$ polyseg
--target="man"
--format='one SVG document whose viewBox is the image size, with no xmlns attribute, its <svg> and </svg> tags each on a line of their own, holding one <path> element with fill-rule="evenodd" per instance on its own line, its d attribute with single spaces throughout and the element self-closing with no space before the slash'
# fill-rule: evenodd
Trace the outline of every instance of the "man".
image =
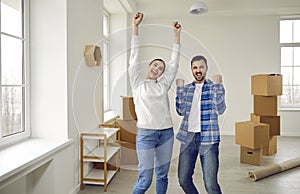
<svg viewBox="0 0 300 194">
<path fill-rule="evenodd" d="M 215 75 L 212 77 L 212 81 L 206 78 L 208 67 L 206 58 L 202 56 L 194 56 L 191 61 L 191 69 L 195 80 L 191 83 L 184 86 L 184 80 L 180 79 L 176 80 L 177 89 L 176 104 L 176 111 L 183 118 L 177 138 L 181 143 L 178 167 L 178 176 L 180 185 L 186 194 L 199 194 L 193 182 L 194 169 L 198 154 L 199 155 L 202 168 L 204 184 L 208 194 L 222 194 L 221 189 L 218 183 L 219 155 L 219 146 L 220 138 L 218 122 L 218 115 L 223 114 L 226 108 L 225 99 L 225 90 L 222 83 L 222 75 Z"/>
</svg>

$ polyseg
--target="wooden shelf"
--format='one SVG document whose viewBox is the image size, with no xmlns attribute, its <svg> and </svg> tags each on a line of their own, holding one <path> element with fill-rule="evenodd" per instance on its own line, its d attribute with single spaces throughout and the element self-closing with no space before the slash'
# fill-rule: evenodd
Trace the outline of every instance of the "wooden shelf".
<svg viewBox="0 0 300 194">
<path fill-rule="evenodd" d="M 84 184 L 88 184 L 103 185 L 105 193 L 107 189 L 107 185 L 114 176 L 120 169 L 120 132 L 119 128 L 111 128 L 101 127 L 87 132 L 82 132 L 80 136 L 80 189 L 84 189 Z M 84 163 L 93 163 L 94 167 L 96 163 L 103 163 L 103 169 L 92 168 L 88 174 L 84 176 L 84 168 L 88 166 L 89 169 L 91 165 L 84 165 Z M 95 141 L 95 147 L 88 151 L 88 153 L 84 153 L 85 147 L 88 145 L 83 142 L 86 141 Z M 107 162 L 112 159 L 116 160 L 115 162 L 116 166 L 115 170 L 107 170 Z"/>
<path fill-rule="evenodd" d="M 103 185 L 105 184 L 104 179 L 104 170 L 96 169 L 92 169 L 92 171 L 83 179 L 83 183 L 86 184 Z M 118 171 L 108 170 L 107 172 L 106 183 L 107 185 Z"/>
<path fill-rule="evenodd" d="M 105 136 L 107 139 L 110 138 L 119 131 L 119 128 L 96 128 L 96 129 L 86 132 L 82 132 L 81 134 L 83 135 L 83 139 L 97 139 L 101 140 L 101 139 L 103 140 Z"/>
<path fill-rule="evenodd" d="M 104 162 L 104 147 L 97 147 L 94 149 L 89 153 L 83 156 L 83 161 L 86 162 Z M 120 149 L 120 147 L 117 147 L 107 146 L 106 151 L 106 161 L 109 161 Z"/>
</svg>

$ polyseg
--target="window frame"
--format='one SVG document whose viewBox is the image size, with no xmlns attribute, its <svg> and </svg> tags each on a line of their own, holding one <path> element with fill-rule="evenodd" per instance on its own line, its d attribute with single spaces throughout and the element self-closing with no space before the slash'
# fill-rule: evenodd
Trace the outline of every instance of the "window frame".
<svg viewBox="0 0 300 194">
<path fill-rule="evenodd" d="M 23 131 L 4 137 L 2 137 L 2 130 L 0 127 L 0 148 L 6 146 L 10 145 L 19 141 L 31 137 L 30 116 L 30 75 L 29 68 L 30 70 L 29 59 L 29 0 L 21 0 L 22 8 L 22 28 L 23 32 L 22 37 L 18 37 L 1 31 L 1 14 L 0 17 L 0 33 L 8 36 L 14 38 L 16 38 L 23 41 L 23 66 L 22 64 L 23 70 L 22 72 L 23 76 L 23 83 L 21 84 L 12 85 L 2 84 L 1 79 L 0 81 L 1 88 L 0 91 L 0 95 L 1 113 L 2 111 L 2 87 L 9 86 L 14 86 L 19 87 L 21 86 L 23 91 L 22 94 L 22 107 L 24 127 Z M 0 74 L 1 72 L 1 45 L 0 47 Z M 1 44 L 1 37 L 0 39 L 0 46 Z M 0 8 L 1 10 L 1 3 Z M 1 128 L 1 122 L 0 125 Z M 1 73 L 0 77 L 1 78 Z"/>
<path fill-rule="evenodd" d="M 293 16 L 291 17 L 282 17 L 280 18 L 279 29 L 279 35 L 280 53 L 280 66 L 281 70 L 283 67 L 290 67 L 293 69 L 295 68 L 293 67 L 300 67 L 300 66 L 295 66 L 294 62 L 293 62 L 292 66 L 289 66 L 281 64 L 282 48 L 288 47 L 291 48 L 299 47 L 300 49 L 300 42 L 293 42 L 285 43 L 281 43 L 280 39 L 281 33 L 280 35 L 280 30 L 281 26 L 280 26 L 281 21 L 288 20 L 299 20 L 300 22 L 300 16 Z M 279 108 L 282 110 L 300 110 L 300 104 L 289 104 L 291 105 L 286 104 L 282 104 L 282 100 L 280 97 L 279 104 Z M 286 85 L 290 87 L 292 87 L 296 86 L 300 87 L 300 85 L 296 85 L 293 83 L 290 85 Z M 293 70 L 292 77 L 296 76 L 295 75 Z M 295 96 L 296 95 L 292 94 L 292 98 L 295 98 Z M 292 34 L 292 38 L 293 40 L 294 33 L 293 31 Z M 283 93 L 285 85 L 283 85 Z M 294 52 L 293 55 L 294 57 Z"/>
<path fill-rule="evenodd" d="M 110 91 L 110 69 L 109 65 L 110 57 L 110 51 L 109 53 L 110 47 L 110 42 L 109 38 L 110 30 L 110 17 L 109 13 L 105 10 L 103 12 L 103 18 L 106 17 L 107 17 L 107 24 L 106 28 L 108 31 L 108 35 L 105 35 L 104 31 L 104 27 L 103 28 L 103 41 L 102 45 L 103 50 L 102 54 L 107 56 L 103 56 L 104 59 L 104 57 L 108 60 L 103 63 L 103 106 L 104 113 L 111 111 L 110 96 L 111 98 Z M 108 77 L 107 84 L 105 85 L 104 78 L 104 73 L 107 72 L 108 75 L 106 76 Z M 104 89 L 106 85 L 107 89 L 108 87 L 108 94 L 105 94 L 105 93 Z M 105 104 L 104 100 L 104 96 L 107 95 L 107 101 Z M 105 52 L 104 49 L 104 45 L 106 45 L 107 50 Z M 104 26 L 104 19 L 103 20 L 103 26 Z M 105 69 L 105 67 L 107 71 L 104 71 Z"/>
</svg>

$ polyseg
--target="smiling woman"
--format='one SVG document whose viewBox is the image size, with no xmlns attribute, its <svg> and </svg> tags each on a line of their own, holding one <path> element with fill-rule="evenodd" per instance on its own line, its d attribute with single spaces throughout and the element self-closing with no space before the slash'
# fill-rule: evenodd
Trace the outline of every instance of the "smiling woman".
<svg viewBox="0 0 300 194">
<path fill-rule="evenodd" d="M 0 99 L 1 106 L 0 135 L 0 146 L 11 143 L 25 137 L 29 136 L 30 133 L 29 128 L 29 109 L 28 111 L 29 100 L 28 96 L 29 92 L 28 79 L 29 81 L 28 70 L 28 64 L 27 33 L 27 28 L 28 24 L 26 19 L 27 13 L 27 0 L 12 0 L 14 1 L 3 0 L 1 3 L 1 37 L 0 41 L 1 45 L 0 49 L 1 49 L 0 59 L 1 63 L 0 69 L 1 75 L 1 81 Z"/>
<path fill-rule="evenodd" d="M 155 79 L 155 80 L 162 75 L 165 69 L 165 63 L 162 59 L 158 58 L 157 58 L 153 60 L 149 63 L 149 65 L 147 77 L 147 79 Z"/>
<path fill-rule="evenodd" d="M 141 193 L 145 193 L 151 185 L 154 168 L 155 165 L 156 177 L 156 189 L 157 193 L 166 193 L 168 182 L 168 175 L 172 153 L 174 138 L 173 124 L 170 114 L 168 91 L 169 91 L 177 73 L 179 65 L 180 49 L 180 41 L 181 25 L 176 22 L 171 23 L 174 34 L 174 41 L 171 59 L 167 67 L 165 63 L 162 59 L 156 58 L 149 63 L 146 79 L 142 76 L 141 65 L 139 58 L 139 26 L 143 19 L 143 13 L 138 13 L 133 16 L 133 32 L 131 46 L 130 65 L 128 69 L 135 107 L 135 111 L 137 116 L 137 123 L 138 131 L 136 139 L 136 147 L 139 164 L 138 165 L 138 169 L 139 177 L 133 189 L 133 194 Z"/>
</svg>

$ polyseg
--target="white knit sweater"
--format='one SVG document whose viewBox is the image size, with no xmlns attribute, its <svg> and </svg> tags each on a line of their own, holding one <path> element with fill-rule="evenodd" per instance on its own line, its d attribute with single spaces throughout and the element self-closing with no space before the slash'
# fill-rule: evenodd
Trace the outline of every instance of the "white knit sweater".
<svg viewBox="0 0 300 194">
<path fill-rule="evenodd" d="M 128 70 L 130 79 L 135 106 L 135 110 L 137 115 L 138 122 L 137 123 L 137 127 L 147 129 L 160 130 L 169 128 L 173 126 L 172 119 L 170 113 L 169 103 L 168 92 L 174 80 L 178 70 L 179 59 L 180 53 L 180 44 L 173 44 L 173 49 L 171 59 L 164 72 L 160 78 L 156 80 L 145 79 L 141 71 L 139 60 L 139 39 L 137 35 L 132 35 L 131 45 L 130 66 Z"/>
</svg>

